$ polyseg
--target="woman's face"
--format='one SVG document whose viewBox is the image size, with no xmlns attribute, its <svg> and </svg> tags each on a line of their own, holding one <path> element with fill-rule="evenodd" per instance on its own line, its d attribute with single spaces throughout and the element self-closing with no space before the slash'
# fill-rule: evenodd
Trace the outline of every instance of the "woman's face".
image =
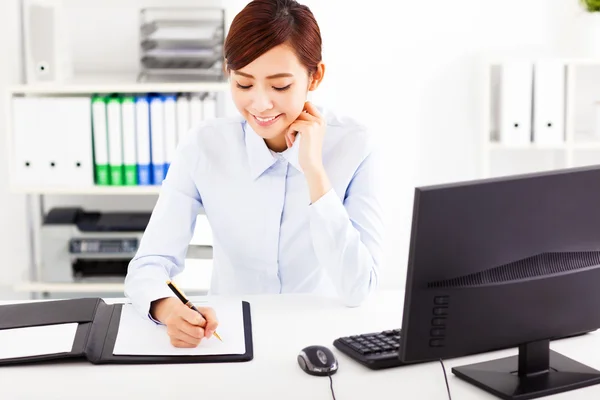
<svg viewBox="0 0 600 400">
<path fill-rule="evenodd" d="M 307 98 L 307 91 L 315 89 L 320 80 L 309 76 L 306 69 L 299 61 L 293 50 L 289 46 L 282 44 L 271 49 L 243 68 L 230 72 L 230 81 L 233 100 L 238 110 L 258 135 L 265 139 L 272 139 L 282 134 L 295 121 L 302 111 Z"/>
</svg>

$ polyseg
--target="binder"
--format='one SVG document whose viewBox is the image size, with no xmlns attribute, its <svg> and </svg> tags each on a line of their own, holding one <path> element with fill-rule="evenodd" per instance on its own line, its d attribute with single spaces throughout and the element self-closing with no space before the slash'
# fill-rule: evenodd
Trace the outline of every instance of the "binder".
<svg viewBox="0 0 600 400">
<path fill-rule="evenodd" d="M 13 163 L 15 183 L 19 185 L 32 186 L 89 187 L 94 185 L 94 170 L 92 148 L 91 102 L 89 97 L 48 97 L 36 98 L 26 97 L 12 99 L 12 111 L 14 135 L 14 150 L 15 158 Z"/>
<path fill-rule="evenodd" d="M 136 125 L 137 159 L 137 165 L 138 183 L 141 185 L 152 185 L 153 181 L 152 177 L 151 152 L 150 111 L 148 99 L 145 95 L 135 97 Z"/>
<path fill-rule="evenodd" d="M 531 144 L 532 134 L 533 79 L 533 64 L 526 61 L 515 61 L 503 64 L 501 69 L 500 100 L 500 142 L 504 144 L 515 145 Z"/>
<path fill-rule="evenodd" d="M 190 129 L 191 118 L 190 111 L 190 100 L 188 95 L 184 94 L 180 94 L 177 98 L 176 104 L 177 110 L 177 144 L 185 136 Z"/>
<path fill-rule="evenodd" d="M 48 183 L 74 187 L 92 187 L 94 183 L 94 170 L 92 145 L 91 100 L 89 96 L 83 97 L 74 97 L 48 98 L 47 101 L 53 105 L 48 111 L 52 114 L 52 120 L 54 124 L 52 130 L 48 129 L 45 133 L 51 135 L 52 148 L 57 151 L 57 161 L 53 169 L 55 177 Z"/>
<path fill-rule="evenodd" d="M 152 159 L 153 179 L 153 183 L 156 185 L 161 185 L 165 175 L 164 168 L 166 156 L 165 143 L 165 129 L 164 106 L 163 97 L 156 95 L 150 97 L 150 123 Z"/>
<path fill-rule="evenodd" d="M 164 117 L 165 157 L 164 170 L 165 177 L 168 172 L 169 167 L 174 157 L 177 144 L 177 118 L 176 95 L 163 95 Z"/>
<path fill-rule="evenodd" d="M 113 186 L 119 186 L 124 184 L 123 146 L 122 129 L 122 120 L 121 109 L 122 99 L 118 96 L 112 96 L 108 98 L 107 109 L 108 139 L 109 154 L 108 152 L 110 183 Z"/>
<path fill-rule="evenodd" d="M 92 97 L 92 117 L 93 145 L 94 163 L 95 181 L 97 185 L 110 185 L 108 153 L 108 138 L 107 117 L 106 106 L 108 98 L 104 96 L 96 95 Z"/>
<path fill-rule="evenodd" d="M 202 102 L 203 104 L 203 120 L 209 120 L 217 118 L 217 113 L 216 94 L 212 93 L 207 93 L 204 97 Z"/>
<path fill-rule="evenodd" d="M 190 128 L 196 128 L 201 124 L 204 119 L 203 111 L 203 107 L 201 93 L 192 93 L 190 96 Z"/>
<path fill-rule="evenodd" d="M 124 176 L 124 184 L 128 186 L 133 186 L 138 184 L 137 173 L 136 134 L 135 108 L 134 97 L 132 96 L 124 96 L 122 100 L 122 126 L 123 146 Z"/>
<path fill-rule="evenodd" d="M 534 132 L 533 137 L 535 143 L 544 144 L 562 144 L 565 140 L 565 98 L 566 68 L 564 64 L 559 61 L 549 60 L 536 62 L 534 69 Z"/>
<path fill-rule="evenodd" d="M 78 299 L 60 300 L 42 302 L 13 304 L 0 306 L 0 330 L 8 329 L 71 323 L 78 323 L 72 350 L 68 352 L 29 356 L 5 359 L 0 359 L 0 366 L 70 359 L 85 359 L 93 364 L 158 364 L 243 362 L 253 360 L 253 344 L 250 305 L 247 301 L 240 301 L 243 314 L 244 336 L 246 353 L 241 354 L 205 355 L 198 356 L 182 355 L 155 356 L 151 355 L 114 355 L 113 352 L 118 332 L 123 304 L 107 304 L 100 298 L 82 298 Z"/>
</svg>

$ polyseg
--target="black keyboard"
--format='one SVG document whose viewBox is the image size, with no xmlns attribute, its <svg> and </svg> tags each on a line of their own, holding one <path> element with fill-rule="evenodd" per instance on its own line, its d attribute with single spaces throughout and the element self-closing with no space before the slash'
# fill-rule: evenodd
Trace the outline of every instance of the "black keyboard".
<svg viewBox="0 0 600 400">
<path fill-rule="evenodd" d="M 395 329 L 374 333 L 370 333 L 338 338 L 333 343 L 335 347 L 353 359 L 371 369 L 380 369 L 400 366 L 405 365 L 399 358 L 399 353 L 401 330 Z"/>
</svg>

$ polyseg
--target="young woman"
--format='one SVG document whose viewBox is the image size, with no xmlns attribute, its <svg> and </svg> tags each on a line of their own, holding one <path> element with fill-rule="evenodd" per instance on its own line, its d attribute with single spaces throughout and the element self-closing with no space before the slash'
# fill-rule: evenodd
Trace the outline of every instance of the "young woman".
<svg viewBox="0 0 600 400">
<path fill-rule="evenodd" d="M 363 126 L 352 120 L 339 118 L 306 101 L 308 92 L 316 90 L 324 76 L 325 67 L 321 59 L 321 38 L 319 28 L 310 9 L 292 0 L 253 0 L 234 18 L 224 46 L 224 57 L 233 100 L 242 117 L 215 119 L 195 128 L 182 140 L 162 186 L 158 200 L 136 255 L 130 264 L 125 283 L 125 293 L 139 311 L 156 322 L 165 324 L 172 344 L 178 347 L 193 347 L 216 330 L 217 317 L 212 309 L 201 309 L 207 320 L 183 305 L 164 282 L 181 272 L 198 211 L 204 210 L 212 228 L 214 266 L 210 293 L 220 295 L 262 293 L 310 293 L 338 297 L 349 306 L 358 306 L 378 284 L 378 266 L 381 260 L 382 226 L 379 202 L 375 190 L 375 158 L 369 138 Z"/>
</svg>

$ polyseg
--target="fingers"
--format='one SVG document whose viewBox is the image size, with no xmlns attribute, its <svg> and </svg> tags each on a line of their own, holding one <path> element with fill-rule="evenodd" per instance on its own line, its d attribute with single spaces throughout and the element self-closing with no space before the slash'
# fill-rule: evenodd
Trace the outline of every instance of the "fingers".
<svg viewBox="0 0 600 400">
<path fill-rule="evenodd" d="M 217 317 L 215 311 L 211 308 L 207 307 L 199 308 L 199 310 L 204 316 L 206 320 L 206 324 L 204 328 L 205 338 L 209 338 L 217 328 L 218 324 Z"/>
<path fill-rule="evenodd" d="M 288 131 L 285 136 L 286 144 L 288 148 L 292 147 L 295 137 L 297 133 L 296 131 Z"/>
<path fill-rule="evenodd" d="M 310 114 L 306 111 L 302 111 L 298 117 L 297 116 L 297 121 L 315 121 L 315 123 L 318 119 L 318 118 Z"/>
<path fill-rule="evenodd" d="M 180 316 L 191 325 L 196 325 L 202 327 L 204 327 L 206 323 L 205 319 L 199 313 L 194 310 L 191 309 L 186 306 L 184 306 L 184 308 L 180 310 Z"/>
<path fill-rule="evenodd" d="M 167 327 L 167 332 L 171 339 L 171 342 L 178 341 L 190 346 L 196 347 L 200 342 L 204 336 L 204 330 L 199 327 L 190 325 L 186 322 L 181 320 L 181 323 L 178 325 L 172 325 Z M 181 326 L 184 324 L 188 325 L 187 327 Z"/>
<path fill-rule="evenodd" d="M 285 137 L 288 148 L 292 146 L 298 133 L 304 132 L 308 130 L 310 126 L 311 122 L 305 121 L 297 120 L 293 123 L 292 123 L 286 132 Z"/>
<path fill-rule="evenodd" d="M 305 104 L 304 108 L 308 113 L 309 114 L 319 119 L 322 119 L 322 117 L 320 113 L 316 107 L 310 102 L 306 101 Z"/>
<path fill-rule="evenodd" d="M 183 348 L 193 348 L 197 346 L 192 344 L 191 344 L 172 337 L 171 338 L 171 343 L 174 347 Z"/>
<path fill-rule="evenodd" d="M 191 337 L 195 338 L 200 339 L 204 337 L 205 333 L 203 328 L 199 326 L 190 324 L 186 320 L 181 319 L 174 325 L 177 330 L 182 332 Z"/>
</svg>

